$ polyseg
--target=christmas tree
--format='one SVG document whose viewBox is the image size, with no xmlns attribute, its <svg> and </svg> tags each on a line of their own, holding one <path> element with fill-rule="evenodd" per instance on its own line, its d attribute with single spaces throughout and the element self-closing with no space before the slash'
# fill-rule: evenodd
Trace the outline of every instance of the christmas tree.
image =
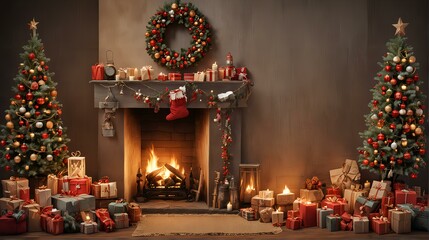
<svg viewBox="0 0 429 240">
<path fill-rule="evenodd" d="M 358 148 L 359 152 L 359 163 L 362 169 L 368 169 L 372 172 L 377 172 L 383 177 L 395 179 L 400 175 L 416 178 L 420 169 L 426 166 L 426 161 L 424 121 L 425 116 L 423 110 L 425 109 L 424 102 L 426 97 L 421 88 L 422 82 L 419 78 L 417 71 L 419 66 L 413 53 L 413 48 L 406 43 L 405 28 L 408 24 L 402 22 L 400 17 L 398 23 L 393 25 L 396 29 L 395 37 L 389 40 L 386 44 L 388 51 L 383 57 L 383 62 L 379 63 L 381 69 L 375 78 L 376 84 L 372 90 L 373 98 L 369 105 L 370 113 L 365 116 L 367 130 L 360 133 L 364 145 Z"/>
<path fill-rule="evenodd" d="M 50 59 L 45 57 L 44 47 L 36 32 L 38 23 L 33 19 L 29 24 L 30 31 L 32 29 L 31 38 L 23 48 L 24 52 L 19 55 L 22 61 L 18 68 L 18 72 L 14 80 L 17 86 L 12 88 L 14 95 L 10 102 L 10 108 L 5 113 L 6 125 L 1 125 L 0 142 L 0 166 L 5 168 L 8 171 L 12 171 L 18 176 L 45 176 L 51 173 L 57 173 L 65 168 L 68 155 L 68 150 L 66 145 L 69 141 L 66 134 L 66 130 L 62 125 L 61 117 L 62 113 L 62 106 L 57 100 L 57 95 L 56 84 L 52 79 L 55 73 L 49 72 L 48 63 Z"/>
</svg>

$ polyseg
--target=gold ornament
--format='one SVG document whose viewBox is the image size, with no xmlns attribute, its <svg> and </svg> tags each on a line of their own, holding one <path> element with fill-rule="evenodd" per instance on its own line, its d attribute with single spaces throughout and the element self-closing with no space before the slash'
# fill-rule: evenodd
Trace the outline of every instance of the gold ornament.
<svg viewBox="0 0 429 240">
<path fill-rule="evenodd" d="M 11 102 L 11 105 L 16 105 L 16 103 L 13 99 Z"/>
<path fill-rule="evenodd" d="M 201 23 L 205 22 L 204 21 L 204 18 L 200 18 L 199 21 Z"/>
<path fill-rule="evenodd" d="M 46 146 L 41 146 L 40 149 L 41 152 L 45 152 L 46 150 Z"/>
<path fill-rule="evenodd" d="M 44 110 L 44 112 L 45 114 L 50 115 L 51 114 L 51 110 L 48 109 Z"/>
<path fill-rule="evenodd" d="M 199 24 L 196 20 L 194 23 L 195 27 L 196 26 Z"/>
<path fill-rule="evenodd" d="M 191 17 L 194 17 L 196 14 L 194 10 L 191 10 L 189 13 L 190 18 Z"/>
<path fill-rule="evenodd" d="M 62 140 L 62 137 L 59 137 L 58 140 L 58 142 L 62 142 L 63 138 Z"/>
<path fill-rule="evenodd" d="M 47 97 L 45 97 L 45 101 L 49 101 L 49 98 Z"/>
<path fill-rule="evenodd" d="M 378 163 L 378 161 L 376 160 L 374 160 L 374 165 L 377 165 Z"/>
<path fill-rule="evenodd" d="M 28 171 L 29 170 L 29 166 L 27 165 L 25 165 L 25 170 Z"/>
<path fill-rule="evenodd" d="M 54 124 L 53 123 L 52 121 L 47 121 L 46 126 L 48 129 L 52 129 Z"/>
<path fill-rule="evenodd" d="M 160 52 L 159 54 L 158 52 L 154 54 L 154 56 L 157 60 L 160 56 Z"/>
<path fill-rule="evenodd" d="M 171 59 L 170 55 L 169 57 L 168 55 L 166 58 L 166 61 L 170 61 Z"/>
<path fill-rule="evenodd" d="M 400 57 L 399 56 L 395 56 L 394 58 L 393 56 L 393 62 L 398 63 L 400 62 Z"/>
<path fill-rule="evenodd" d="M 196 58 L 195 60 L 195 57 L 191 57 L 190 60 L 192 63 L 195 62 Z"/>
<path fill-rule="evenodd" d="M 28 104 L 28 106 L 31 106 L 29 107 L 33 106 L 33 101 L 29 101 Z"/>
<path fill-rule="evenodd" d="M 10 121 L 11 119 L 11 115 L 10 114 L 6 114 L 5 117 L 6 121 Z"/>
<path fill-rule="evenodd" d="M 415 160 L 416 162 L 420 162 L 420 158 L 417 157 Z"/>
<path fill-rule="evenodd" d="M 20 146 L 20 142 L 19 141 L 15 141 L 13 144 L 14 147 L 17 148 Z"/>
<path fill-rule="evenodd" d="M 407 61 L 407 59 L 406 58 L 402 58 L 401 61 L 402 63 L 406 63 Z"/>
<path fill-rule="evenodd" d="M 149 32 L 146 32 L 145 35 L 147 37 L 151 36 L 150 35 Z"/>
<path fill-rule="evenodd" d="M 39 80 L 38 83 L 40 86 L 45 85 L 45 81 L 41 80 Z"/>
<path fill-rule="evenodd" d="M 15 164 L 16 163 L 20 163 L 21 161 L 21 157 L 19 156 L 15 156 L 14 159 Z"/>
<path fill-rule="evenodd" d="M 57 97 L 57 93 L 58 94 L 56 90 L 52 90 L 50 93 L 51 97 L 54 97 L 52 98 Z"/>
<path fill-rule="evenodd" d="M 35 134 L 34 133 L 30 133 L 30 137 L 33 138 L 35 137 Z"/>
<path fill-rule="evenodd" d="M 415 130 L 415 134 L 420 135 L 423 133 L 422 129 L 419 127 L 418 126 Z"/>
<path fill-rule="evenodd" d="M 23 115 L 27 118 L 30 118 L 31 117 L 31 113 L 29 112 L 27 112 Z"/>
<path fill-rule="evenodd" d="M 373 151 L 374 155 L 377 155 L 378 154 L 378 150 L 376 149 Z"/>
<path fill-rule="evenodd" d="M 411 124 L 410 127 L 410 129 L 414 131 L 416 129 L 416 125 L 415 124 Z"/>
<path fill-rule="evenodd" d="M 9 121 L 6 123 L 6 127 L 10 129 L 13 129 L 14 127 L 14 126 L 13 122 Z"/>
<path fill-rule="evenodd" d="M 24 99 L 23 100 L 22 98 L 21 103 L 23 106 L 26 102 L 26 100 Z"/>
<path fill-rule="evenodd" d="M 178 7 L 177 3 L 172 3 L 171 8 L 173 9 L 177 9 Z"/>
<path fill-rule="evenodd" d="M 201 31 L 199 35 L 202 37 L 204 35 Z"/>
<path fill-rule="evenodd" d="M 156 28 L 160 28 L 161 27 L 160 24 L 156 24 Z"/>
<path fill-rule="evenodd" d="M 396 29 L 395 35 L 405 36 L 405 27 L 407 27 L 408 23 L 403 23 L 401 18 L 399 18 L 397 23 L 396 24 L 392 24 Z"/>
<path fill-rule="evenodd" d="M 407 91 L 407 86 L 405 85 L 401 85 L 401 90 L 405 91 L 406 89 Z"/>
<path fill-rule="evenodd" d="M 30 74 L 34 74 L 34 69 L 30 69 L 29 72 Z"/>
<path fill-rule="evenodd" d="M 410 62 L 408 63 L 412 63 L 416 62 L 416 57 L 412 56 L 410 56 L 408 61 Z"/>
<path fill-rule="evenodd" d="M 401 145 L 404 147 L 406 147 L 408 143 L 407 140 L 407 138 L 402 138 L 401 141 Z"/>
<path fill-rule="evenodd" d="M 38 155 L 33 153 L 33 154 L 30 155 L 30 160 L 32 161 L 36 161 L 38 156 Z"/>
</svg>

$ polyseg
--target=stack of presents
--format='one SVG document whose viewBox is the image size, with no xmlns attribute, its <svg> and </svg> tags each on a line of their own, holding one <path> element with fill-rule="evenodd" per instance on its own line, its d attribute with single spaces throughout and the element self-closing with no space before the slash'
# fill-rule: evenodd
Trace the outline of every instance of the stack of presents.
<svg viewBox="0 0 429 240">
<path fill-rule="evenodd" d="M 12 177 L 6 180 L 2 180 L 3 196 L 0 200 L 1 215 L 0 220 L 0 235 L 9 235 L 42 231 L 56 235 L 58 234 L 80 232 L 84 234 L 89 234 L 101 231 L 109 232 L 117 229 L 129 227 L 131 223 L 140 221 L 141 210 L 138 204 L 130 203 L 117 198 L 116 182 L 110 182 L 108 178 L 104 177 L 98 181 L 92 182 L 92 178 L 85 175 L 85 157 L 75 156 L 69 158 L 68 176 L 62 176 L 48 175 L 46 184 L 34 189 L 29 189 L 29 180 L 25 178 L 18 178 Z M 96 202 L 102 200 L 110 200 L 105 208 L 96 208 Z M 34 199 L 30 199 L 30 193 L 34 193 Z"/>
<path fill-rule="evenodd" d="M 344 163 L 342 168 L 331 170 L 330 175 L 332 186 L 322 190 L 322 185 L 318 178 L 307 179 L 304 189 L 300 189 L 300 197 L 296 198 L 293 193 L 285 194 L 278 194 L 275 200 L 273 191 L 265 190 L 252 198 L 251 207 L 240 209 L 240 215 L 248 220 L 259 220 L 263 222 L 271 222 L 276 226 L 286 225 L 286 228 L 294 230 L 310 227 L 325 228 L 329 231 L 352 231 L 356 233 L 367 233 L 372 231 L 380 235 L 390 233 L 409 233 L 412 229 L 417 230 L 429 231 L 429 210 L 427 196 L 422 196 L 420 187 L 408 188 L 404 183 L 392 183 L 388 181 L 375 181 L 371 183 L 367 181 L 362 185 L 357 182 L 360 178 L 359 168 L 356 161 L 347 159 Z"/>
</svg>

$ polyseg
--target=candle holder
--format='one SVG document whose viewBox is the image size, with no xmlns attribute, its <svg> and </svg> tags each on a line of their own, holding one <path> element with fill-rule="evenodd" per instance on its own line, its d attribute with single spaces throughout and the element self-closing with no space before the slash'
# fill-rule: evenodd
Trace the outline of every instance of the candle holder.
<svg viewBox="0 0 429 240">
<path fill-rule="evenodd" d="M 240 193 L 239 195 L 240 203 L 245 204 L 250 204 L 251 200 L 251 198 L 259 192 L 260 186 L 260 164 L 240 164 L 239 166 L 240 178 L 240 187 L 239 191 Z"/>
</svg>

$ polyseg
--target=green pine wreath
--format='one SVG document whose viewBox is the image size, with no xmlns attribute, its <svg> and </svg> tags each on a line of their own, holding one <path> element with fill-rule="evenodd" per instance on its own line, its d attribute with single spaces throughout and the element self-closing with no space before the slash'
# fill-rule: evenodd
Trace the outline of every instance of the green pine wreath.
<svg viewBox="0 0 429 240">
<path fill-rule="evenodd" d="M 147 30 L 145 34 L 146 38 L 146 49 L 148 53 L 154 61 L 162 66 L 165 66 L 171 69 L 190 67 L 201 60 L 207 53 L 211 45 L 212 40 L 211 35 L 210 26 L 203 14 L 191 3 L 182 3 L 179 1 L 175 1 L 171 3 L 165 4 L 163 8 L 160 8 L 156 14 L 151 17 L 146 27 Z M 181 48 L 180 52 L 170 49 L 164 42 L 164 38 L 167 26 L 175 22 L 184 25 L 189 31 L 192 36 L 191 46 L 187 49 Z"/>
</svg>

